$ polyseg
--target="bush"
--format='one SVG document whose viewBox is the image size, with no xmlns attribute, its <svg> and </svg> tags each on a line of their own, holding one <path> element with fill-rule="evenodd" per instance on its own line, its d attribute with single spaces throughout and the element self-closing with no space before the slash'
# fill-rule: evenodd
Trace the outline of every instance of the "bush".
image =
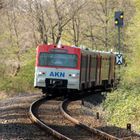
<svg viewBox="0 0 140 140">
<path fill-rule="evenodd" d="M 0 91 L 2 91 L 6 93 L 8 94 L 6 95 L 12 96 L 13 94 L 17 94 L 18 92 L 18 94 L 22 92 L 28 92 L 30 93 L 36 91 L 33 86 L 34 78 L 34 72 L 35 66 L 34 68 L 35 60 L 31 60 L 23 66 L 21 67 L 20 71 L 17 76 L 13 77 L 6 75 L 5 76 L 0 78 Z"/>
<path fill-rule="evenodd" d="M 121 127 L 126 127 L 126 124 L 129 123 L 133 124 L 133 127 L 137 130 L 139 129 L 140 131 L 140 128 L 136 127 L 140 125 L 140 109 L 139 111 L 140 105 L 140 87 L 135 87 L 134 89 L 128 90 L 124 88 L 118 90 L 110 94 L 109 93 L 106 102 L 105 100 L 104 106 L 108 112 L 107 119 L 110 124 L 114 124 Z"/>
</svg>

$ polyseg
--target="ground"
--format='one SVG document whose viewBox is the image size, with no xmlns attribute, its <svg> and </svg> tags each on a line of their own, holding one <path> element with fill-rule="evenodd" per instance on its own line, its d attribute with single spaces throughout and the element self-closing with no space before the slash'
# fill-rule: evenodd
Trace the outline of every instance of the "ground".
<svg viewBox="0 0 140 140">
<path fill-rule="evenodd" d="M 47 137 L 47 140 L 53 140 L 54 138 L 52 136 L 41 130 L 35 125 L 30 121 L 28 112 L 30 104 L 36 99 L 40 97 L 42 95 L 40 94 L 31 94 L 33 95 L 26 94 L 22 94 L 15 97 L 3 100 L 0 101 L 0 139 L 5 140 L 20 140 L 24 139 L 31 140 L 46 140 Z"/>
</svg>

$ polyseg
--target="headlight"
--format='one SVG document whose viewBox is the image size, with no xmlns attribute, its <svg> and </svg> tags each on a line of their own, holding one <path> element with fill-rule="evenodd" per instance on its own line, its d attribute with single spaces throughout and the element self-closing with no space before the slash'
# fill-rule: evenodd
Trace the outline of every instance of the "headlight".
<svg viewBox="0 0 140 140">
<path fill-rule="evenodd" d="M 79 73 L 75 73 L 77 74 L 69 74 L 69 76 L 75 78 L 79 78 Z"/>
<path fill-rule="evenodd" d="M 71 74 L 71 77 L 76 77 L 76 74 Z"/>
<path fill-rule="evenodd" d="M 38 76 L 40 76 L 46 74 L 45 72 L 38 72 Z"/>
</svg>

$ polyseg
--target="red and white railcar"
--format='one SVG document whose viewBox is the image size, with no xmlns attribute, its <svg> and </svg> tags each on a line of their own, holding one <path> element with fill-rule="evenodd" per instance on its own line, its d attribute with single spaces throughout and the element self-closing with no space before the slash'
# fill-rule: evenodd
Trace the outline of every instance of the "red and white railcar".
<svg viewBox="0 0 140 140">
<path fill-rule="evenodd" d="M 115 54 L 107 52 L 100 52 L 82 49 L 78 47 L 74 47 L 63 45 L 59 46 L 53 45 L 40 45 L 37 47 L 36 64 L 35 71 L 34 86 L 43 89 L 43 92 L 49 92 L 55 90 L 64 90 L 62 89 L 69 90 L 78 90 L 101 88 L 106 91 L 106 87 L 112 87 L 115 79 Z"/>
</svg>

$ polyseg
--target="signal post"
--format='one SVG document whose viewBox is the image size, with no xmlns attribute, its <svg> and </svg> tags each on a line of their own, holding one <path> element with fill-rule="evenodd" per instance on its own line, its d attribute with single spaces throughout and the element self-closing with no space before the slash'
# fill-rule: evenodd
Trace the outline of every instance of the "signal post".
<svg viewBox="0 0 140 140">
<path fill-rule="evenodd" d="M 121 53 L 121 43 L 120 30 L 124 25 L 124 21 L 123 23 L 124 19 L 124 12 L 122 11 L 116 11 L 115 14 L 115 26 L 118 27 L 118 52 L 119 52 L 116 56 L 116 64 L 120 65 L 124 62 L 122 62 L 123 58 L 121 57 L 123 57 Z"/>
</svg>

